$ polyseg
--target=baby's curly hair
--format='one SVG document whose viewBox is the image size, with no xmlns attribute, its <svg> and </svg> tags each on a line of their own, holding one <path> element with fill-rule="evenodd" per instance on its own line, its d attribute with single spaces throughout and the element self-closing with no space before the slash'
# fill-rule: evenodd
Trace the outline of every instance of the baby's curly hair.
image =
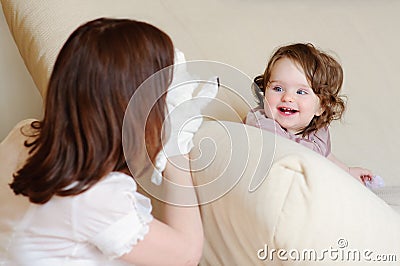
<svg viewBox="0 0 400 266">
<path fill-rule="evenodd" d="M 340 64 L 331 56 L 324 52 L 317 49 L 310 43 L 297 43 L 281 47 L 273 54 L 269 61 L 266 69 L 263 75 L 258 76 L 254 78 L 254 82 L 257 86 L 253 89 L 258 99 L 260 106 L 263 101 L 263 97 L 258 97 L 259 93 L 258 87 L 264 95 L 269 82 L 271 73 L 274 66 L 277 61 L 283 58 L 288 58 L 301 67 L 305 74 L 310 86 L 313 90 L 315 94 L 319 97 L 321 106 L 325 109 L 321 116 L 315 116 L 310 123 L 301 134 L 304 136 L 321 128 L 327 127 L 333 120 L 337 120 L 342 118 L 345 108 L 344 96 L 339 95 L 343 82 L 343 70 Z"/>
</svg>

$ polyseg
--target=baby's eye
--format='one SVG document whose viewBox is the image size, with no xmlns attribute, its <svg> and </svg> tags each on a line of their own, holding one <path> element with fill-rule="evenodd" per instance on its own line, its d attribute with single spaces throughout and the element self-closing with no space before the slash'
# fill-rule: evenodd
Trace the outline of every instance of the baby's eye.
<svg viewBox="0 0 400 266">
<path fill-rule="evenodd" d="M 309 93 L 305 90 L 299 89 L 297 92 L 297 94 L 301 95 L 305 95 Z"/>
<path fill-rule="evenodd" d="M 272 88 L 273 91 L 280 92 L 284 90 L 280 87 L 280 86 L 276 86 Z"/>
</svg>

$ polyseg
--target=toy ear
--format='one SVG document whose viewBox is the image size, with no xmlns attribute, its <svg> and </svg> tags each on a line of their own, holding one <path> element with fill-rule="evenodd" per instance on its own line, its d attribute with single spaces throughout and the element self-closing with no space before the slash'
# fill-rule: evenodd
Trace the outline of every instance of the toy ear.
<svg viewBox="0 0 400 266">
<path fill-rule="evenodd" d="M 260 107 L 262 108 L 263 106 L 265 94 L 265 89 L 263 85 L 263 78 L 260 74 L 260 76 L 258 76 L 254 79 L 252 84 L 251 87 L 251 91 L 255 99 L 259 106 Z"/>
</svg>

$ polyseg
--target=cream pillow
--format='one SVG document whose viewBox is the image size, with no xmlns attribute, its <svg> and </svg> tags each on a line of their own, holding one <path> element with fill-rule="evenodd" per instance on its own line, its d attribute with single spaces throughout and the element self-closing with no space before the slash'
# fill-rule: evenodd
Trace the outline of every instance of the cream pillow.
<svg viewBox="0 0 400 266">
<path fill-rule="evenodd" d="M 90 20 L 101 17 L 132 18 L 145 21 L 149 21 L 159 27 L 161 22 L 152 16 L 151 10 L 159 12 L 165 6 L 149 1 L 145 2 L 138 0 L 125 0 L 109 1 L 87 0 L 83 1 L 77 0 L 70 0 L 66 1 L 62 0 L 41 1 L 13 0 L 1 0 L 3 11 L 13 37 L 27 68 L 31 75 L 38 89 L 43 97 L 45 93 L 50 75 L 56 58 L 60 49 L 70 34 L 80 25 Z M 142 8 L 134 8 L 139 5 Z"/>
<path fill-rule="evenodd" d="M 151 1 L 131 0 L 102 1 L 96 0 L 67 0 L 36 1 L 18 0 L 1 0 L 3 11 L 13 37 L 27 68 L 43 98 L 47 88 L 47 84 L 56 58 L 60 49 L 70 34 L 80 25 L 90 20 L 100 17 L 128 18 L 146 21 L 162 29 L 176 29 L 176 20 L 171 20 L 169 16 L 154 16 L 154 14 L 174 14 L 166 5 Z M 245 117 L 249 108 L 247 102 L 252 101 L 252 96 L 250 90 L 246 90 L 251 84 L 250 78 L 238 70 L 224 64 L 213 64 L 205 77 L 205 81 L 214 76 L 219 76 L 224 86 L 218 93 L 218 101 L 213 102 L 205 111 L 205 115 L 216 119 L 240 121 Z M 232 116 L 232 106 L 235 106 L 236 116 Z M 170 36 L 175 40 L 171 32 L 167 31 Z M 206 65 L 202 70 L 208 70 Z"/>
<path fill-rule="evenodd" d="M 202 204 L 201 211 L 205 229 L 206 241 L 202 265 L 256 265 L 269 263 L 278 265 L 307 264 L 309 260 L 294 261 L 290 256 L 296 257 L 296 251 L 313 250 L 322 258 L 324 249 L 339 250 L 336 252 L 360 252 L 360 265 L 364 265 L 368 259 L 374 260 L 379 255 L 394 255 L 400 260 L 400 215 L 378 197 L 341 169 L 318 154 L 294 142 L 250 126 L 228 122 L 206 121 L 195 137 L 195 147 L 191 152 L 193 175 L 199 187 L 199 197 Z M 317 260 L 314 265 L 354 265 L 354 261 L 338 258 L 334 260 L 325 254 L 324 260 Z M 275 252 L 273 261 L 269 258 L 262 260 L 266 255 L 266 246 L 269 251 L 280 249 L 289 252 L 281 256 L 287 261 L 280 261 Z M 249 185 L 253 180 L 264 180 L 254 192 L 249 192 Z M 385 262 L 381 265 L 395 265 L 395 262 Z M 377 261 L 372 265 L 380 265 Z"/>
</svg>

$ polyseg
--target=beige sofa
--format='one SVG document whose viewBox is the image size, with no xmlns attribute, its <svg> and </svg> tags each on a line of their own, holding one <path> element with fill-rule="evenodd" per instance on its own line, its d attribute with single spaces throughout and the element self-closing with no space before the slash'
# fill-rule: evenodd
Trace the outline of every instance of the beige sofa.
<svg viewBox="0 0 400 266">
<path fill-rule="evenodd" d="M 12 36 L 28 70 L 40 94 L 44 95 L 49 74 L 58 51 L 66 38 L 79 24 L 99 16 L 128 17 L 147 21 L 167 31 L 189 60 L 195 59 L 219 61 L 231 66 L 229 71 L 237 72 L 243 83 L 227 84 L 230 80 L 222 78 L 226 71 L 217 74 L 221 76 L 222 86 L 215 100 L 202 113 L 207 117 L 195 137 L 195 146 L 191 152 L 193 175 L 199 186 L 199 195 L 206 239 L 201 265 L 347 265 L 371 263 L 376 266 L 383 259 L 382 265 L 398 265 L 400 258 L 400 229 L 399 200 L 395 194 L 400 182 L 397 164 L 397 150 L 400 146 L 400 141 L 393 137 L 400 129 L 394 118 L 398 91 L 394 88 L 400 81 L 397 73 L 400 54 L 394 52 L 400 41 L 396 34 L 400 21 L 396 14 L 400 3 L 372 1 L 362 7 L 352 3 L 318 4 L 313 2 L 273 1 L 167 1 L 163 2 L 123 0 L 113 1 L 40 1 L 2 0 L 2 7 Z M 350 98 L 344 124 L 334 123 L 332 127 L 333 148 L 335 155 L 350 165 L 358 164 L 369 168 L 384 178 L 388 188 L 383 196 L 391 206 L 323 157 L 297 144 L 241 123 L 249 108 L 254 105 L 249 87 L 250 78 L 262 72 L 268 57 L 275 46 L 296 41 L 310 41 L 324 49 L 336 51 L 345 69 L 344 93 Z M 0 160 L 12 153 L 14 137 L 0 143 Z M 344 256 L 349 253 L 360 255 L 360 261 Z M 311 258 L 302 258 L 304 252 Z M 36 117 L 33 112 L 26 117 Z"/>
</svg>

